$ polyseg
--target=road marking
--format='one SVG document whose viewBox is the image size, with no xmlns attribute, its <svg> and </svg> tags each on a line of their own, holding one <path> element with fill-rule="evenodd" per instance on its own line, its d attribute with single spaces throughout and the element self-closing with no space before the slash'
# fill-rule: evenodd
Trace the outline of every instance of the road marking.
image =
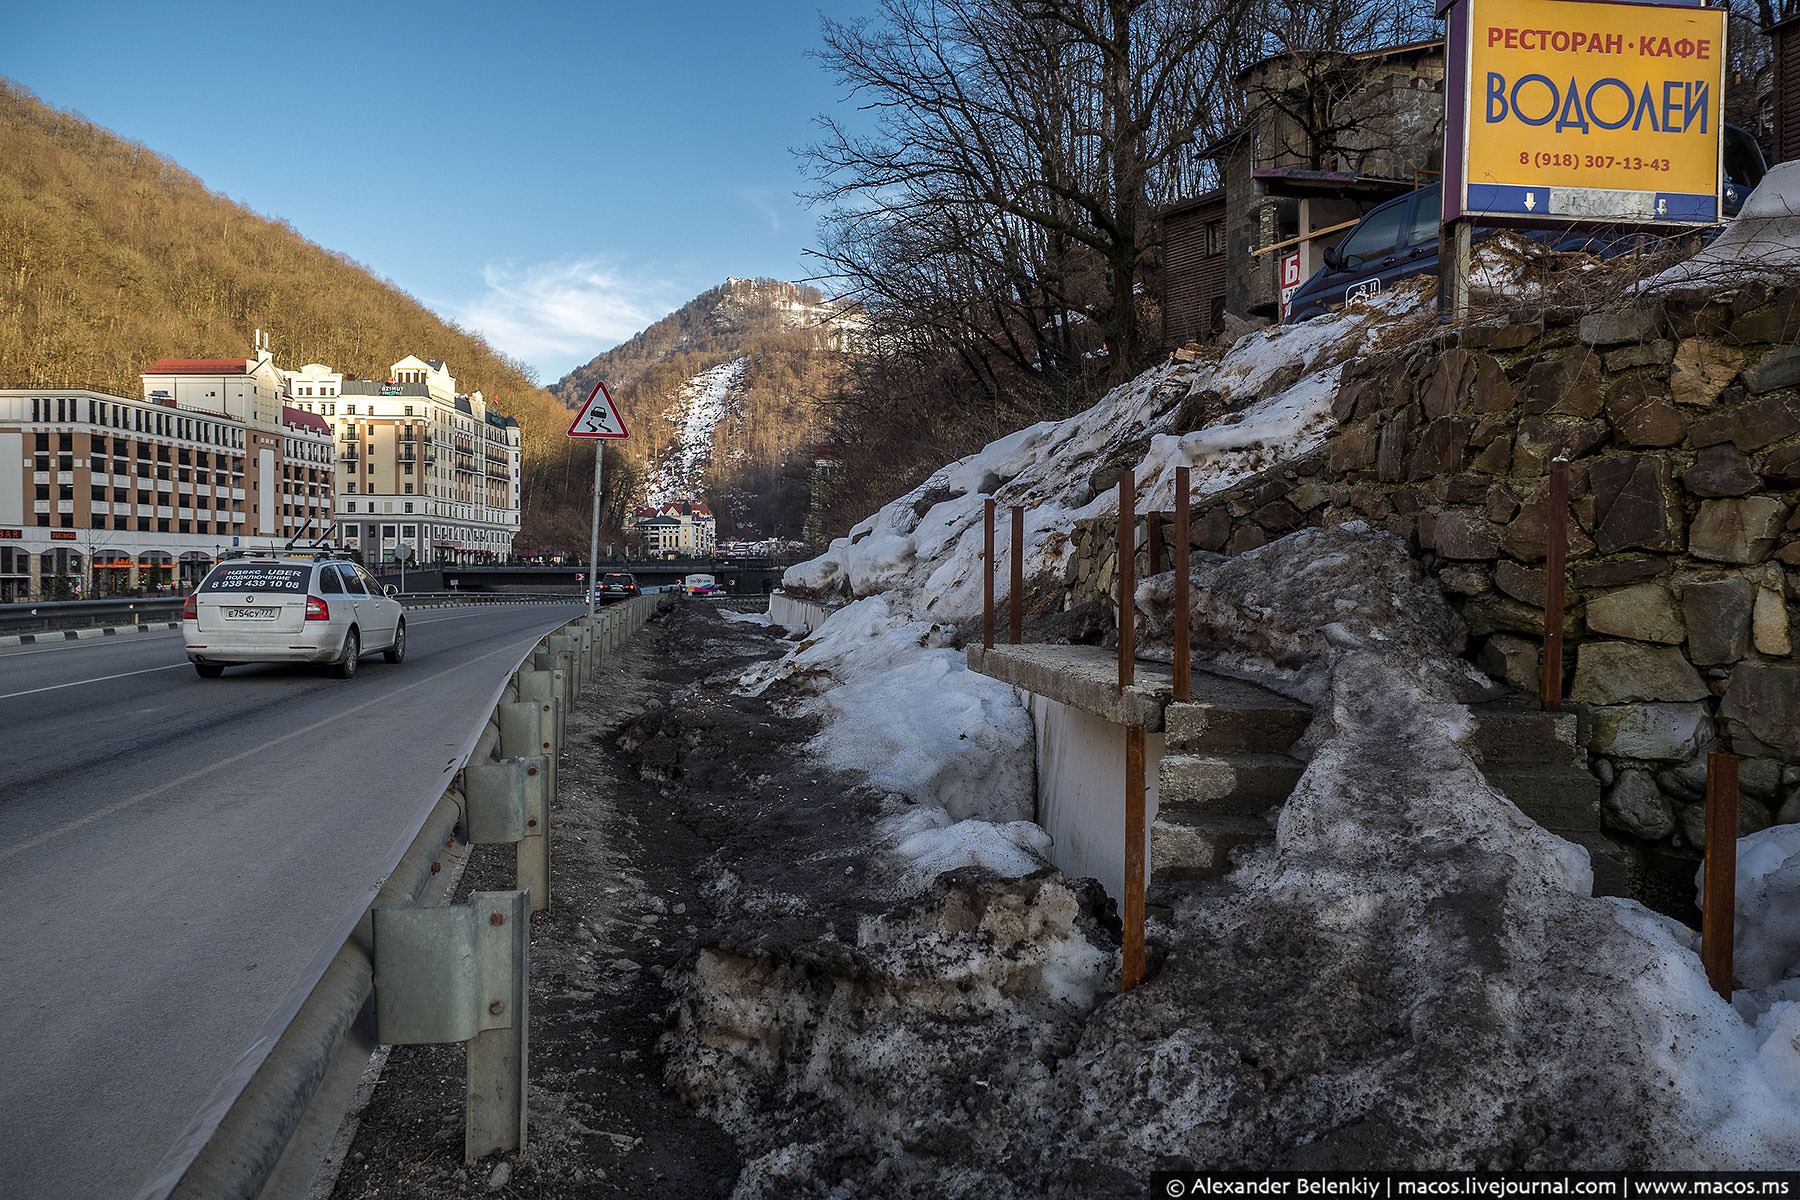
<svg viewBox="0 0 1800 1200">
<path fill-rule="evenodd" d="M 1 862 L 131 807 L 145 800 L 189 783 L 205 775 L 266 752 L 270 749 L 352 716 L 369 707 L 391 701 L 394 696 L 424 686 L 490 658 L 512 652 L 509 647 L 502 647 L 458 665 L 371 698 L 312 724 L 288 733 L 132 796 L 39 835 L 30 840 L 0 851 Z M 528 635 L 527 644 L 535 643 L 546 635 L 540 633 Z M 447 766 L 440 774 L 451 775 L 456 768 Z"/>
<path fill-rule="evenodd" d="M 113 680 L 122 678 L 184 667 L 189 664 L 181 663 L 132 671 L 33 689 L 0 695 L 0 700 L 4 700 L 93 683 Z"/>
</svg>

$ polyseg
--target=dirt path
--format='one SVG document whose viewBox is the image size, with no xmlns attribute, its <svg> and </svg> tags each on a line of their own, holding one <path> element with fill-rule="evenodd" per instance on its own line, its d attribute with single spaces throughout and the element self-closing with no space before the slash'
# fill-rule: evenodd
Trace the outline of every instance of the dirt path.
<svg viewBox="0 0 1800 1200">
<path fill-rule="evenodd" d="M 809 910 L 825 925 L 855 918 L 830 892 L 847 889 L 859 873 L 862 851 L 831 835 L 845 820 L 865 821 L 870 800 L 805 764 L 795 750 L 810 734 L 808 723 L 781 717 L 768 702 L 731 695 L 728 681 L 751 662 L 782 652 L 777 629 L 728 621 L 692 602 L 661 615 L 604 664 L 570 716 L 553 831 L 552 909 L 533 921 L 532 944 L 530 1146 L 524 1153 L 463 1166 L 463 1047 L 395 1047 L 366 1107 L 333 1199 L 487 1195 L 534 1197 L 708 1197 L 729 1195 L 742 1163 L 732 1137 L 664 1090 L 658 1046 L 670 1000 L 661 979 L 710 940 L 733 935 L 713 925 L 707 893 L 730 879 L 733 912 L 763 907 L 744 900 L 759 891 L 786 914 Z M 461 892 L 511 886 L 511 849 L 482 847 L 463 878 Z"/>
</svg>

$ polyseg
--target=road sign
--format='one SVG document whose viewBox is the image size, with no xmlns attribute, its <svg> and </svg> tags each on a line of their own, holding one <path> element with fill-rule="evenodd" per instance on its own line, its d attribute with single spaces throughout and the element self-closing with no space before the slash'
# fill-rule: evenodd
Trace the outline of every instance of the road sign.
<svg viewBox="0 0 1800 1200">
<path fill-rule="evenodd" d="M 1280 306 L 1281 316 L 1284 321 L 1289 313 L 1292 296 L 1297 292 L 1303 281 L 1301 273 L 1301 255 L 1298 250 L 1280 260 Z"/>
<path fill-rule="evenodd" d="M 612 439 L 624 439 L 630 437 L 617 408 L 603 382 L 598 382 L 571 424 L 567 436 L 574 437 Z"/>
<path fill-rule="evenodd" d="M 1575 0 L 1462 0 L 1449 14 L 1452 91 L 1463 94 L 1449 105 L 1445 217 L 1512 225 L 1640 223 L 1659 226 L 1706 225 L 1718 220 L 1726 11 Z"/>
</svg>

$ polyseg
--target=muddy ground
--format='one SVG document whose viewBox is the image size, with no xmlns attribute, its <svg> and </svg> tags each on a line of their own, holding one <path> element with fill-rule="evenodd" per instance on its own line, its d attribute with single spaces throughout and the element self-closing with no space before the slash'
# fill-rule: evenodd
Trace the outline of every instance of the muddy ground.
<svg viewBox="0 0 1800 1200">
<path fill-rule="evenodd" d="M 699 945 L 759 936 L 755 930 L 722 928 L 705 893 L 722 877 L 734 881 L 733 914 L 769 907 L 816 935 L 854 921 L 863 902 L 853 886 L 866 867 L 862 836 L 880 799 L 805 762 L 797 748 L 812 734 L 811 721 L 781 716 L 769 700 L 731 695 L 729 682 L 748 665 L 786 649 L 779 629 L 726 621 L 703 604 L 675 604 L 604 663 L 570 716 L 553 826 L 552 908 L 532 925 L 529 1148 L 468 1167 L 462 1163 L 464 1054 L 462 1046 L 396 1046 L 371 1094 L 332 1194 L 334 1200 L 489 1195 L 527 1197 L 709 1197 L 729 1195 L 743 1162 L 732 1137 L 665 1090 L 658 1048 L 671 1002 L 662 977 L 692 959 Z M 460 892 L 511 887 L 512 848 L 480 847 L 461 881 Z"/>
</svg>

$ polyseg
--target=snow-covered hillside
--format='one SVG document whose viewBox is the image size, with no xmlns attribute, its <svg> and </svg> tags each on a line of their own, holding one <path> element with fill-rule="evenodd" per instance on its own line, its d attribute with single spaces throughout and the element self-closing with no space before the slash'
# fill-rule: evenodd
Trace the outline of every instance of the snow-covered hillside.
<svg viewBox="0 0 1800 1200">
<path fill-rule="evenodd" d="M 714 433 L 726 416 L 734 388 L 741 384 L 750 359 L 740 357 L 714 367 L 688 381 L 680 391 L 676 407 L 663 416 L 674 428 L 671 447 L 656 464 L 647 488 L 646 504 L 657 508 L 669 502 L 701 497 L 707 485 L 707 469 L 714 456 Z"/>
<path fill-rule="evenodd" d="M 1744 846 L 1739 952 L 1756 974 L 1728 1005 L 1707 987 L 1692 932 L 1629 901 L 1591 898 L 1587 852 L 1536 827 L 1486 782 L 1468 746 L 1471 673 L 1445 635 L 1457 622 L 1395 538 L 1353 525 L 1305 532 L 1195 570 L 1214 613 L 1220 667 L 1306 699 L 1316 709 L 1306 774 L 1281 813 L 1274 848 L 1250 855 L 1223 892 L 1193 895 L 1150 932 L 1168 956 L 1147 985 L 1123 997 L 1090 999 L 1073 1049 L 980 1081 L 1012 1100 L 957 1161 L 968 1188 L 1013 1196 L 1006 1164 L 1033 1163 L 1052 1179 L 1058 1153 L 1115 1165 L 1143 1179 L 1155 1165 L 1683 1168 L 1800 1167 L 1800 865 L 1791 831 L 1773 830 Z M 1351 357 L 1418 338 L 1434 326 L 1416 291 L 1403 289 L 1328 319 L 1249 335 L 1220 356 L 1155 368 L 1078 417 L 1021 430 L 938 472 L 787 575 L 790 590 L 844 605 L 784 658 L 746 674 L 741 688 L 783 687 L 823 722 L 813 750 L 836 766 L 858 766 L 895 804 L 874 839 L 892 850 L 899 894 L 919 894 L 936 870 L 974 865 L 1004 878 L 1042 865 L 1043 832 L 1031 823 L 1031 725 L 1010 689 L 966 671 L 955 647 L 979 610 L 982 500 L 1025 505 L 1030 573 L 1060 572 L 1072 522 L 1113 512 L 1117 470 L 1136 472 L 1139 509 L 1170 507 L 1173 467 L 1188 464 L 1201 494 L 1314 448 L 1329 429 L 1336 371 Z M 894 1177 L 947 1168 L 897 1134 L 882 1105 L 773 1056 L 735 1067 L 783 1090 L 790 1104 L 832 1112 L 835 1130 L 804 1146 L 747 1117 L 738 1132 L 763 1151 L 768 1177 L 871 1144 L 894 1154 Z M 901 1077 L 886 1086 L 925 1105 L 955 1064 L 925 1050 L 903 1013 L 818 1030 L 806 1053 L 835 1060 L 877 1050 Z M 956 936 L 924 930 L 908 971 L 982 978 Z M 1219 395 L 1227 415 L 1183 436 L 1168 432 L 1183 401 L 1202 391 Z M 1068 925 L 1049 921 L 1042 949 L 1092 989 L 1092 962 L 1067 948 Z M 1140 606 L 1166 616 L 1168 577 L 1142 586 Z M 1303 658 L 1275 671 L 1262 653 L 1274 635 Z M 963 1115 L 923 1111 L 913 1128 Z"/>
</svg>

